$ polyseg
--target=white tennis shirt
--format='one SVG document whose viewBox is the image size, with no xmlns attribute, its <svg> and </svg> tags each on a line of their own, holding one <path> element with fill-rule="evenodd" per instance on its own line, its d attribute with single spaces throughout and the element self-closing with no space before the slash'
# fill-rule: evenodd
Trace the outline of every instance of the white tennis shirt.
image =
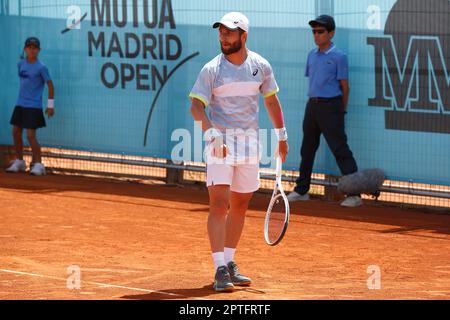
<svg viewBox="0 0 450 320">
<path fill-rule="evenodd" d="M 248 50 L 248 57 L 242 65 L 235 65 L 228 61 L 223 54 L 217 56 L 203 67 L 190 94 L 190 98 L 195 98 L 203 102 L 208 108 L 208 115 L 212 125 L 226 135 L 226 143 L 231 150 L 230 160 L 241 162 L 259 155 L 259 141 L 258 137 L 259 123 L 259 99 L 261 95 L 266 98 L 278 93 L 279 89 L 271 67 L 268 61 L 256 53 Z"/>
</svg>

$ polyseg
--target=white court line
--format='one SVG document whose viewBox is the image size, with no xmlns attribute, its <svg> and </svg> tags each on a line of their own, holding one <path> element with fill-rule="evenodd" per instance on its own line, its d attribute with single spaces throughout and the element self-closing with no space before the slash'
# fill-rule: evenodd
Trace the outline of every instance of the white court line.
<svg viewBox="0 0 450 320">
<path fill-rule="evenodd" d="M 189 297 L 182 295 L 159 291 L 132 287 L 123 286 L 103 283 L 86 281 L 82 281 L 82 283 L 98 286 L 102 288 L 115 288 L 124 289 L 132 291 L 137 291 L 149 293 L 155 293 L 174 297 L 178 297 L 191 299 L 198 300 L 208 300 L 206 299 L 193 297 Z M 16 271 L 4 269 L 0 269 L 0 272 L 21 275 L 25 275 L 29 276 L 49 279 L 67 281 L 67 279 L 58 277 L 43 275 L 31 273 Z"/>
</svg>

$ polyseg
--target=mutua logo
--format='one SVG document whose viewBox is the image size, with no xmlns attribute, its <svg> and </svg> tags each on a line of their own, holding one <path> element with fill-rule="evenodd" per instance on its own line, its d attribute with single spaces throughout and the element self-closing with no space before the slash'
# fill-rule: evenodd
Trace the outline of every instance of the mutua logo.
<svg viewBox="0 0 450 320">
<path fill-rule="evenodd" d="M 386 108 L 385 123 L 385 129 L 450 134 L 450 0 L 398 0 L 389 14 L 384 31 L 385 36 L 379 37 L 368 37 L 367 43 L 373 46 L 375 51 L 375 97 L 369 100 L 369 106 Z"/>
</svg>

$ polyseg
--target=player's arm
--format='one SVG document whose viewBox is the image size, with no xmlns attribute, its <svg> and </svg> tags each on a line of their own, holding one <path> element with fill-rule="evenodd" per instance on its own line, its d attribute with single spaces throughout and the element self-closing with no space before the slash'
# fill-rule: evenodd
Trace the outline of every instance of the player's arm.
<svg viewBox="0 0 450 320">
<path fill-rule="evenodd" d="M 348 80 L 340 80 L 340 85 L 342 90 L 343 96 L 343 100 L 345 111 L 347 111 L 348 104 L 350 91 L 349 82 Z"/>
<path fill-rule="evenodd" d="M 54 91 L 55 93 L 54 86 L 52 80 L 48 80 L 50 81 L 47 81 L 48 91 L 48 102 L 46 110 L 46 114 L 47 114 L 49 118 L 53 116 L 54 116 Z"/>
<path fill-rule="evenodd" d="M 204 132 L 208 132 L 207 137 L 213 144 L 213 155 L 219 158 L 225 158 L 228 154 L 228 150 L 227 146 L 223 143 L 223 137 L 221 132 L 214 128 L 205 111 L 206 105 L 200 100 L 196 98 L 191 98 L 192 103 L 191 108 L 191 112 L 193 117 L 196 122 L 200 124 Z"/>
<path fill-rule="evenodd" d="M 191 110 L 192 115 L 195 121 L 201 123 L 202 129 L 205 132 L 213 127 L 205 111 L 206 106 L 203 102 L 196 98 L 192 98 L 191 101 L 192 101 Z"/>
<path fill-rule="evenodd" d="M 287 135 L 285 131 L 285 126 L 284 119 L 281 104 L 276 94 L 266 97 L 264 100 L 265 106 L 268 112 L 269 116 L 276 131 L 279 139 L 278 151 L 281 158 L 284 163 L 288 154 L 289 148 L 287 140 Z"/>
</svg>

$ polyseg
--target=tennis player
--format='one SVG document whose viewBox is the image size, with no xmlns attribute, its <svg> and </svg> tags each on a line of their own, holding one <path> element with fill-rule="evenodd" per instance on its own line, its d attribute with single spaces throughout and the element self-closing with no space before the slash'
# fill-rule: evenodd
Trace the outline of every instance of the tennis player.
<svg viewBox="0 0 450 320">
<path fill-rule="evenodd" d="M 214 290 L 219 291 L 232 291 L 235 286 L 247 286 L 251 284 L 251 279 L 241 274 L 235 262 L 234 256 L 243 230 L 246 212 L 253 193 L 259 189 L 259 170 L 260 148 L 258 136 L 259 125 L 258 124 L 259 96 L 263 95 L 265 104 L 279 140 L 278 152 L 284 162 L 288 151 L 287 135 L 281 106 L 277 94 L 279 90 L 270 63 L 259 55 L 247 49 L 246 45 L 249 29 L 249 20 L 241 13 L 233 12 L 227 14 L 212 27 L 219 29 L 219 39 L 222 53 L 205 65 L 201 71 L 190 95 L 192 103 L 191 110 L 194 119 L 199 122 L 206 133 L 207 145 L 205 149 L 205 158 L 207 165 L 207 183 L 210 201 L 210 209 L 208 221 L 208 231 L 215 268 Z M 204 111 L 208 107 L 209 115 Z"/>
<path fill-rule="evenodd" d="M 23 158 L 23 142 L 22 137 L 24 128 L 26 130 L 28 141 L 32 149 L 32 162 L 30 166 L 30 174 L 40 176 L 45 174 L 45 168 L 41 160 L 41 148 L 37 140 L 36 133 L 37 129 L 47 126 L 42 108 L 42 97 L 45 84 L 48 86 L 48 99 L 46 113 L 50 119 L 54 114 L 54 87 L 48 69 L 38 58 L 40 50 L 40 41 L 34 37 L 26 39 L 24 50 L 27 57 L 18 62 L 18 75 L 20 79 L 20 87 L 19 96 L 10 122 L 13 127 L 13 136 L 17 159 L 5 171 L 14 173 L 26 171 L 26 164 Z"/>
</svg>

